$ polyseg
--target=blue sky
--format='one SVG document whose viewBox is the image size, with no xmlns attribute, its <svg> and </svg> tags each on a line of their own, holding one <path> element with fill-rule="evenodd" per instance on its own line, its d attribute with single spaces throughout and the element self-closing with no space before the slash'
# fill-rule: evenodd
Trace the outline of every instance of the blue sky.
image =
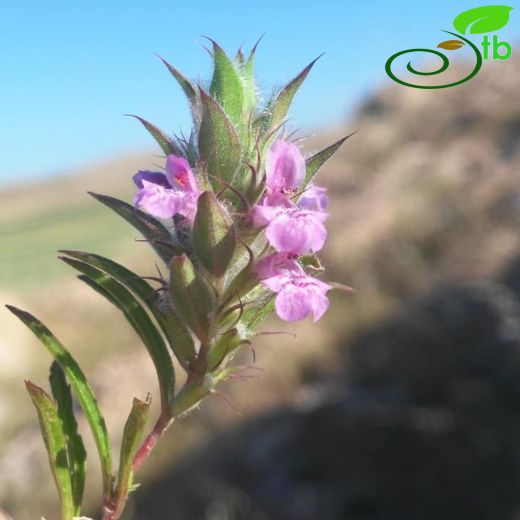
<svg viewBox="0 0 520 520">
<path fill-rule="evenodd" d="M 432 0 L 357 1 L 335 0 L 286 2 L 271 0 L 250 2 L 235 0 L 184 2 L 169 0 L 77 0 L 67 1 L 26 0 L 21 2 L 4 2 L 0 14 L 0 182 L 15 182 L 66 171 L 99 159 L 133 150 L 152 149 L 150 138 L 133 120 L 123 117 L 123 113 L 137 113 L 169 131 L 189 128 L 189 114 L 182 93 L 153 53 L 160 53 L 191 78 L 207 79 L 211 73 L 210 59 L 202 46 L 206 43 L 200 35 L 209 35 L 232 53 L 242 43 L 249 47 L 261 34 L 266 33 L 258 52 L 257 75 L 259 86 L 267 94 L 291 78 L 318 54 L 326 52 L 297 96 L 292 114 L 295 124 L 311 130 L 342 122 L 357 103 L 385 82 L 384 64 L 389 55 L 399 50 L 438 43 L 440 29 L 450 29 L 453 18 L 461 11 L 493 2 Z M 513 11 L 509 27 L 500 35 L 519 38 L 519 11 Z"/>
</svg>

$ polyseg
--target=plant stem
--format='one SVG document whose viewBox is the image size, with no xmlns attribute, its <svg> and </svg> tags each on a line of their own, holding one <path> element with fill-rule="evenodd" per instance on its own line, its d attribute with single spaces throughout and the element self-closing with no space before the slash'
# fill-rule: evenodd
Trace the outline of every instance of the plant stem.
<svg viewBox="0 0 520 520">
<path fill-rule="evenodd" d="M 134 473 L 139 469 L 146 460 L 157 443 L 173 422 L 174 417 L 161 415 L 153 429 L 143 442 L 134 459 L 133 468 Z"/>
</svg>

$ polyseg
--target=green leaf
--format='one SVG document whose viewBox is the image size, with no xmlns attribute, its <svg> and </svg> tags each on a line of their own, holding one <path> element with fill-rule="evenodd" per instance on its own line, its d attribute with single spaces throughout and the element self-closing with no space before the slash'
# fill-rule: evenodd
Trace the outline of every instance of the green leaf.
<svg viewBox="0 0 520 520">
<path fill-rule="evenodd" d="M 500 5 L 491 5 L 478 7 L 465 11 L 457 16 L 453 23 L 456 30 L 464 35 L 469 27 L 470 29 L 470 34 L 480 34 L 497 31 L 506 25 L 509 20 L 510 12 L 514 7 Z"/>
<path fill-rule="evenodd" d="M 180 254 L 179 247 L 174 244 L 171 233 L 168 230 L 161 222 L 140 210 L 118 199 L 105 195 L 89 192 L 90 195 L 117 213 L 138 230 L 150 243 L 157 253 L 167 265 L 174 254 Z"/>
<path fill-rule="evenodd" d="M 124 507 L 127 496 L 133 483 L 133 464 L 134 458 L 139 448 L 149 416 L 150 398 L 148 397 L 144 402 L 134 397 L 133 406 L 125 424 L 121 446 L 117 488 L 115 493 L 116 515 L 121 513 Z"/>
<path fill-rule="evenodd" d="M 29 313 L 8 304 L 7 308 L 14 314 L 32 331 L 62 368 L 88 421 L 94 437 L 100 458 L 103 477 L 103 488 L 106 496 L 110 496 L 112 483 L 112 464 L 110 450 L 110 443 L 104 419 L 100 412 L 97 402 L 84 374 L 72 356 L 45 325 Z"/>
<path fill-rule="evenodd" d="M 61 504 L 61 520 L 72 520 L 76 512 L 74 504 L 73 493 L 71 479 L 67 457 L 67 442 L 57 408 L 55 404 L 45 391 L 26 379 L 25 385 L 37 410 L 42 434 L 49 458 L 51 468 L 58 491 Z"/>
<path fill-rule="evenodd" d="M 196 123 L 200 123 L 200 102 L 196 90 L 190 81 L 171 64 L 166 60 L 160 56 L 158 56 L 181 87 L 188 99 L 190 103 L 194 119 L 195 119 Z"/>
<path fill-rule="evenodd" d="M 357 132 L 354 132 L 342 138 L 333 144 L 317 153 L 308 159 L 306 161 L 306 170 L 305 185 L 309 184 L 313 179 L 317 173 L 319 169 L 323 166 L 326 161 L 331 158 L 346 140 Z"/>
<path fill-rule="evenodd" d="M 57 412 L 62 422 L 63 430 L 67 443 L 67 452 L 72 485 L 73 499 L 75 507 L 75 514 L 79 516 L 83 497 L 86 475 L 87 461 L 87 454 L 81 436 L 78 432 L 78 427 L 74 414 L 72 397 L 70 387 L 67 383 L 64 371 L 58 363 L 54 361 L 51 366 L 49 380 L 53 396 L 57 404 Z"/>
<path fill-rule="evenodd" d="M 205 191 L 199 197 L 197 211 L 193 227 L 193 243 L 195 252 L 200 261 L 210 274 L 219 279 L 223 277 L 233 256 L 236 243 L 236 231 L 232 220 L 228 213 L 218 201 L 215 195 L 209 191 Z"/>
<path fill-rule="evenodd" d="M 167 155 L 171 154 L 178 155 L 182 155 L 180 150 L 172 139 L 156 126 L 150 122 L 139 116 L 131 114 L 125 114 L 136 119 L 143 125 L 157 142 L 163 151 Z"/>
<path fill-rule="evenodd" d="M 159 58 L 164 64 L 172 75 L 177 81 L 188 98 L 191 103 L 196 103 L 197 99 L 197 95 L 196 91 L 191 82 L 170 63 L 165 59 L 158 55 Z"/>
<path fill-rule="evenodd" d="M 321 56 L 319 56 L 300 72 L 297 76 L 281 89 L 272 102 L 269 108 L 270 115 L 269 118 L 270 128 L 275 127 L 285 119 L 287 115 L 294 96 L 316 62 Z"/>
<path fill-rule="evenodd" d="M 161 336 L 145 310 L 128 289 L 109 275 L 98 269 L 86 263 L 66 257 L 59 257 L 65 262 L 88 277 L 101 289 L 100 294 L 108 298 L 124 315 L 143 342 L 153 361 L 158 376 L 163 410 L 167 410 L 174 394 L 175 377 L 172 362 L 166 346 Z"/>
<path fill-rule="evenodd" d="M 193 339 L 187 328 L 177 316 L 171 305 L 164 301 L 165 295 L 161 294 L 162 300 L 156 291 L 142 278 L 130 270 L 114 261 L 99 255 L 79 251 L 63 250 L 59 252 L 77 259 L 104 271 L 129 289 L 142 301 L 153 314 L 165 335 L 175 355 L 183 367 L 187 369 L 196 356 L 196 352 Z"/>
<path fill-rule="evenodd" d="M 239 136 L 233 125 L 219 104 L 202 90 L 200 90 L 203 109 L 203 115 L 198 140 L 200 156 L 205 163 L 209 180 L 216 191 L 228 184 L 232 184 L 241 161 L 242 149 Z"/>
<path fill-rule="evenodd" d="M 207 343 L 209 332 L 214 310 L 214 293 L 207 283 L 195 269 L 189 258 L 185 255 L 173 257 L 170 266 L 170 295 L 179 316 L 192 330 L 202 343 Z"/>
<path fill-rule="evenodd" d="M 244 106 L 244 87 L 241 76 L 237 68 L 219 45 L 211 39 L 213 46 L 214 72 L 210 88 L 210 93 L 217 101 L 224 110 L 231 121 L 238 125 L 242 122 L 242 117 Z"/>
</svg>

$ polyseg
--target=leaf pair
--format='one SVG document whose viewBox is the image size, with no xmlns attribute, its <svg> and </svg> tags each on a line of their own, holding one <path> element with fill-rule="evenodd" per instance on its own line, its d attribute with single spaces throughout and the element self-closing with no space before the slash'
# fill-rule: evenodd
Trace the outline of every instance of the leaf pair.
<svg viewBox="0 0 520 520">
<path fill-rule="evenodd" d="M 51 384 L 57 397 L 58 405 L 54 403 L 46 393 L 31 383 L 27 383 L 29 391 L 38 411 L 54 474 L 62 497 L 62 510 L 68 511 L 75 508 L 82 493 L 82 464 L 81 449 L 70 414 L 70 398 L 62 377 L 56 373 L 51 379 Z M 109 438 L 104 419 L 100 411 L 95 397 L 84 374 L 75 360 L 49 329 L 29 313 L 12 306 L 7 306 L 35 335 L 46 348 L 63 371 L 88 421 L 98 450 L 102 471 L 104 496 L 110 496 L 112 491 L 112 463 Z M 63 478 L 65 461 L 68 453 L 73 453 L 68 449 L 67 438 L 74 444 L 73 451 L 76 455 L 74 464 L 77 468 L 75 483 L 70 482 L 70 486 Z M 67 492 L 67 503 L 63 504 L 63 494 Z M 64 520 L 70 520 L 65 515 Z"/>
</svg>

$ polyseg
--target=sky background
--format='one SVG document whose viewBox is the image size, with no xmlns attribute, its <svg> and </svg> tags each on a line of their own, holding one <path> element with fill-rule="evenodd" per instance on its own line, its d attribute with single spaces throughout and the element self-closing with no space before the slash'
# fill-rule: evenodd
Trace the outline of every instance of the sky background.
<svg viewBox="0 0 520 520">
<path fill-rule="evenodd" d="M 13 183 L 66 172 L 99 159 L 133 151 L 152 149 L 150 138 L 137 122 L 122 115 L 135 112 L 168 131 L 190 130 L 189 112 L 180 89 L 154 54 L 160 53 L 191 79 L 207 80 L 211 74 L 210 58 L 203 48 L 206 43 L 202 35 L 211 36 L 232 54 L 240 44 L 250 47 L 260 35 L 265 34 L 257 55 L 257 76 L 259 86 L 266 95 L 290 79 L 317 55 L 326 52 L 298 94 L 291 115 L 295 122 L 309 131 L 343 123 L 361 100 L 389 81 L 384 72 L 385 61 L 393 52 L 419 46 L 434 47 L 440 40 L 440 29 L 452 29 L 452 19 L 464 10 L 494 2 L 432 0 L 402 1 L 303 0 L 296 2 L 273 0 L 251 2 L 228 0 L 188 2 L 173 0 L 80 0 L 64 1 L 26 0 L 21 2 L 3 0 L 0 14 L 0 184 Z M 518 41 L 520 34 L 520 10 L 515 10 L 506 29 L 500 31 L 501 38 Z"/>
</svg>

